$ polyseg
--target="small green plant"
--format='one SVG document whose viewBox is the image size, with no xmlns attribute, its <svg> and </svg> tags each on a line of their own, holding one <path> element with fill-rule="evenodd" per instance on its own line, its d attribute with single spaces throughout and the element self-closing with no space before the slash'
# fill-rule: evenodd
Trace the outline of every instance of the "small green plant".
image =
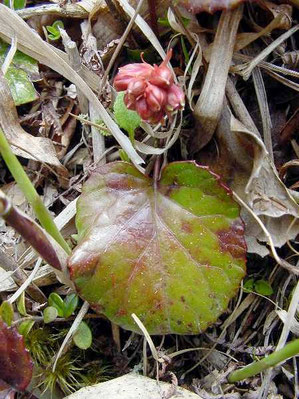
<svg viewBox="0 0 299 399">
<path fill-rule="evenodd" d="M 60 358 L 57 362 L 55 370 L 53 370 L 51 361 L 46 369 L 41 368 L 39 375 L 36 377 L 41 380 L 38 386 L 43 392 L 48 391 L 53 392 L 56 386 L 59 385 L 59 386 L 65 394 L 68 394 L 75 391 L 82 387 L 79 381 L 81 374 L 82 369 L 76 365 L 76 359 L 71 358 L 70 354 L 66 354 L 66 355 Z"/>
<path fill-rule="evenodd" d="M 22 9 L 26 7 L 27 0 L 4 0 L 3 4 L 8 7 L 15 10 Z"/>
<path fill-rule="evenodd" d="M 48 300 L 49 306 L 45 308 L 43 312 L 44 322 L 47 324 L 53 322 L 58 316 L 66 319 L 70 317 L 75 311 L 77 309 L 79 300 L 77 295 L 73 293 L 66 296 L 64 300 L 56 293 L 51 293 Z M 85 350 L 91 346 L 92 342 L 92 333 L 89 327 L 83 320 L 80 324 L 73 337 L 73 343 L 79 348 Z"/>
<path fill-rule="evenodd" d="M 34 59 L 25 54 L 20 51 L 16 51 L 13 58 L 4 70 L 5 78 L 8 84 L 14 101 L 17 106 L 31 102 L 38 99 L 38 94 L 33 84 L 36 81 L 40 79 L 38 62 Z M 0 39 L 0 67 L 5 66 L 6 57 L 10 49 L 9 45 Z"/>
<path fill-rule="evenodd" d="M 56 20 L 52 25 L 48 26 L 46 26 L 46 28 L 48 32 L 48 38 L 53 41 L 59 40 L 61 36 L 61 34 L 59 28 L 64 29 L 64 25 L 62 21 L 60 20 Z"/>
<path fill-rule="evenodd" d="M 65 299 L 63 300 L 59 294 L 55 293 L 51 293 L 48 300 L 49 306 L 43 310 L 45 315 L 45 311 L 47 316 L 53 317 L 54 313 L 55 314 L 57 315 L 51 321 L 55 320 L 57 316 L 65 318 L 69 318 L 75 311 L 77 309 L 78 303 L 78 296 L 74 293 L 67 295 Z M 47 322 L 51 322 L 49 321 L 44 321 Z"/>
<path fill-rule="evenodd" d="M 262 279 L 256 280 L 254 278 L 251 278 L 247 279 L 243 286 L 244 291 L 247 292 L 255 292 L 261 295 L 265 296 L 269 296 L 273 294 L 273 289 L 269 282 L 265 280 Z"/>
<path fill-rule="evenodd" d="M 51 333 L 51 329 L 45 326 L 42 328 L 31 328 L 31 331 L 27 331 L 25 338 L 25 343 L 36 365 L 42 365 L 46 364 L 52 358 L 53 354 L 52 352 L 56 345 L 57 340 L 53 334 Z"/>
</svg>

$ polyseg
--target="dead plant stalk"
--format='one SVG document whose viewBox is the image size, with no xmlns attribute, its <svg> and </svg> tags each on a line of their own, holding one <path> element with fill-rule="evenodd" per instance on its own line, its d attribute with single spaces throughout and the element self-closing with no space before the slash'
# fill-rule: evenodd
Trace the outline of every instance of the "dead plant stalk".
<svg viewBox="0 0 299 399">
<path fill-rule="evenodd" d="M 211 54 L 210 62 L 204 84 L 199 98 L 195 106 L 194 115 L 199 123 L 198 127 L 203 129 L 204 134 L 200 133 L 200 141 L 197 149 L 201 148 L 210 141 L 218 123 L 222 109 L 226 83 L 235 45 L 237 31 L 243 12 L 243 7 L 241 6 L 232 11 L 223 11 L 219 22 Z"/>
</svg>

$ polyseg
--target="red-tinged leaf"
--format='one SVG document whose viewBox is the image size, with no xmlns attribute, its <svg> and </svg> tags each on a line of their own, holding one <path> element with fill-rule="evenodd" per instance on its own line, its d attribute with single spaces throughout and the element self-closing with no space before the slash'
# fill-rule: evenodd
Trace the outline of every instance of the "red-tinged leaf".
<svg viewBox="0 0 299 399">
<path fill-rule="evenodd" d="M 202 12 L 214 13 L 215 11 L 219 10 L 232 9 L 236 7 L 241 3 L 245 1 L 254 1 L 252 0 L 179 0 L 179 4 L 182 5 L 187 8 L 187 10 L 195 14 Z"/>
<path fill-rule="evenodd" d="M 142 321 L 150 334 L 196 334 L 206 329 L 227 308 L 229 300 L 235 295 L 245 271 L 245 261 L 246 247 L 243 235 L 243 224 L 239 217 L 239 207 L 232 198 L 229 189 L 220 182 L 218 176 L 192 162 L 178 162 L 167 165 L 162 171 L 161 179 L 155 185 L 152 179 L 139 172 L 133 165 L 123 162 L 115 162 L 98 168 L 85 184 L 78 203 L 77 222 L 79 244 L 69 259 L 70 273 L 79 293 L 97 311 L 103 313 L 112 321 L 129 330 L 139 331 L 131 317 L 134 312 Z"/>
<path fill-rule="evenodd" d="M 9 327 L 0 320 L 0 391 L 11 387 L 19 391 L 24 391 L 30 382 L 32 377 L 33 365 L 29 353 L 25 347 L 24 340 L 14 327 Z"/>
</svg>

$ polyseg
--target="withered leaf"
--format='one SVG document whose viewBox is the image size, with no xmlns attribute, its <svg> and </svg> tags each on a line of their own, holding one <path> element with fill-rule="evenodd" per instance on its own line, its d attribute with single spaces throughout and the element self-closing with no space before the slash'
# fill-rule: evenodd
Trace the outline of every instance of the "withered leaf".
<svg viewBox="0 0 299 399">
<path fill-rule="evenodd" d="M 247 0 L 179 0 L 178 4 L 182 5 L 187 8 L 187 10 L 195 14 L 202 12 L 205 12 L 212 13 L 218 10 L 228 9 L 232 9 L 238 6 L 238 5 Z M 249 0 L 247 1 L 251 1 L 253 0 Z"/>
</svg>

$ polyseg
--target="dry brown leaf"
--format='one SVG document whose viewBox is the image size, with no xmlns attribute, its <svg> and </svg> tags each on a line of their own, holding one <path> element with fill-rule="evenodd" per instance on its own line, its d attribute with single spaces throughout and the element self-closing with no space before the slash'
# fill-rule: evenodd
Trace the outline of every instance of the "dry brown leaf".
<svg viewBox="0 0 299 399">
<path fill-rule="evenodd" d="M 291 224 L 294 219 L 299 217 L 299 208 L 286 187 L 280 179 L 261 139 L 254 131 L 247 128 L 230 113 L 229 108 L 225 105 L 216 133 L 219 158 L 206 160 L 206 156 L 201 155 L 201 162 L 209 164 L 214 171 L 226 179 L 233 191 L 237 193 L 261 219 L 272 237 L 275 246 L 280 247 L 299 233 L 299 222 Z M 264 256 L 269 253 L 265 246 L 260 245 L 258 241 L 267 242 L 266 238 L 260 227 L 249 213 L 243 209 L 242 214 L 246 227 L 246 240 L 248 247 L 248 251 Z"/>
<path fill-rule="evenodd" d="M 214 13 L 216 10 L 231 9 L 236 7 L 241 3 L 247 0 L 179 0 L 179 4 L 185 7 L 191 12 L 195 14 L 197 13 L 204 12 Z"/>
<path fill-rule="evenodd" d="M 45 162 L 58 168 L 62 174 L 66 175 L 66 169 L 62 166 L 57 157 L 54 147 L 50 139 L 39 137 L 35 137 L 23 130 L 19 123 L 17 111 L 11 94 L 7 82 L 0 71 L 0 111 L 1 119 L 0 124 L 15 154 L 25 158 L 39 161 L 44 163 Z"/>
<path fill-rule="evenodd" d="M 239 51 L 248 45 L 262 36 L 266 36 L 270 34 L 274 29 L 278 29 L 282 27 L 281 26 L 284 16 L 280 14 L 278 14 L 266 27 L 262 29 L 258 32 L 244 32 L 237 34 L 237 38 L 236 43 L 234 50 L 234 52 Z"/>
<path fill-rule="evenodd" d="M 232 11 L 223 12 L 220 18 L 212 48 L 209 66 L 199 99 L 198 99 L 194 109 L 194 116 L 197 122 L 196 127 L 198 134 L 197 148 L 199 149 L 205 146 L 211 140 L 216 128 L 222 111 L 225 92 L 225 88 L 234 48 L 235 44 L 237 30 L 243 13 L 243 7 L 237 9 Z"/>
<path fill-rule="evenodd" d="M 275 18 L 280 15 L 282 16 L 281 25 L 280 23 L 279 29 L 282 29 L 287 30 L 291 28 L 292 24 L 292 14 L 293 8 L 291 5 L 287 4 L 276 4 L 272 2 L 265 0 L 261 0 L 259 3 L 260 6 L 265 9 L 272 13 L 273 17 L 274 18 Z"/>
</svg>

